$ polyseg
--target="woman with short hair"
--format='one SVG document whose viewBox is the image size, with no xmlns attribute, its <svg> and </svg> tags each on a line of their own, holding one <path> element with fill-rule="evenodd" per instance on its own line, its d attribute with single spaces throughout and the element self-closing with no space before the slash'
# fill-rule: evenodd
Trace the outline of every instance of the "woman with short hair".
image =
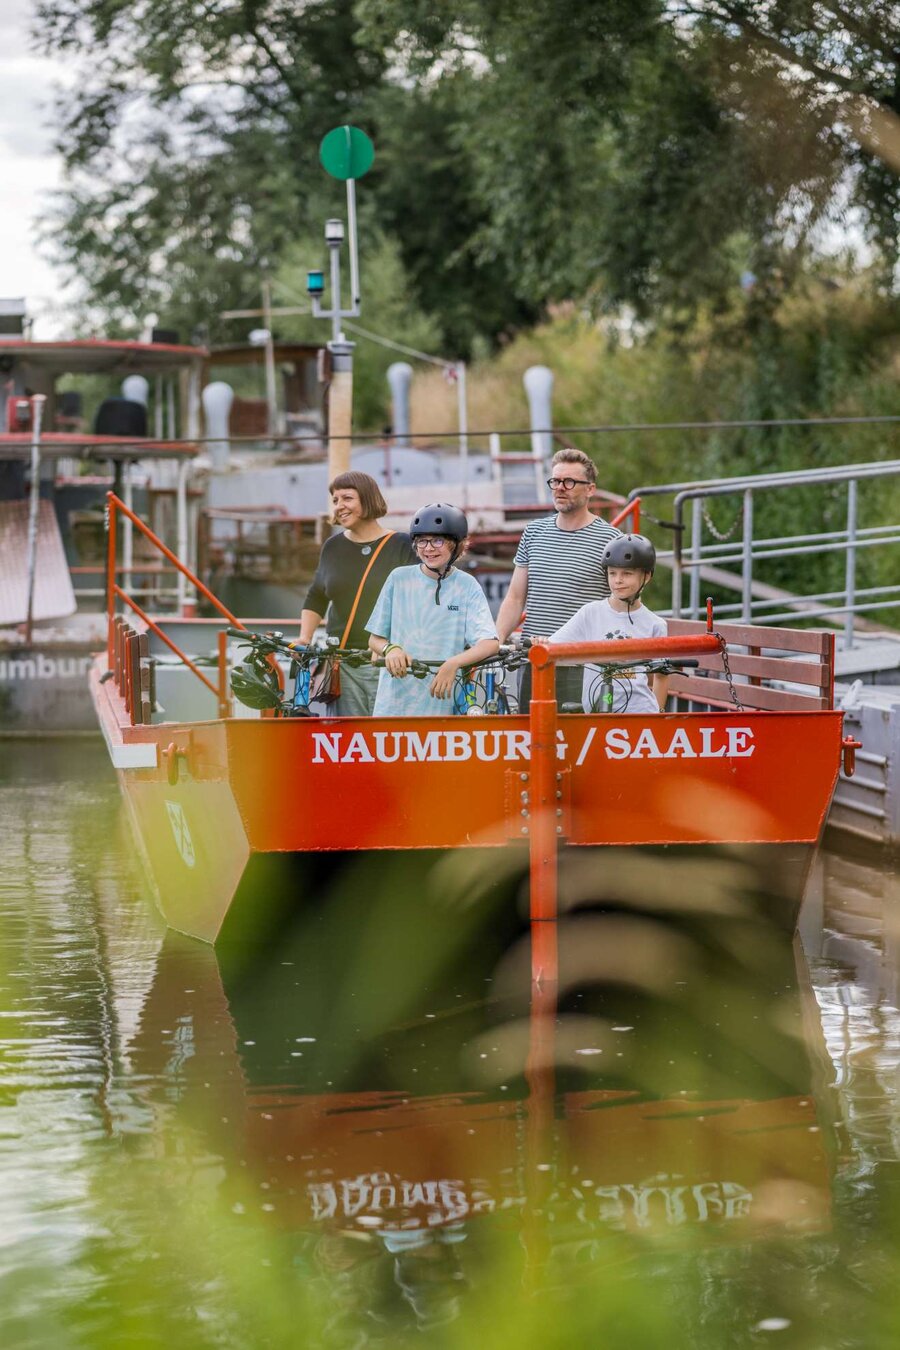
<svg viewBox="0 0 900 1350">
<path fill-rule="evenodd" d="M 309 645 L 327 612 L 327 632 L 345 648 L 366 649 L 368 638 L 364 623 L 392 570 L 417 561 L 408 534 L 386 530 L 380 519 L 388 510 L 379 486 L 369 474 L 350 470 L 337 476 L 329 485 L 332 508 L 332 522 L 342 530 L 324 542 L 316 572 L 304 601 L 298 645 Z M 328 708 L 331 716 L 372 715 L 379 672 L 373 666 L 352 667 L 341 665 L 341 694 Z M 369 568 L 361 593 L 360 583 Z"/>
</svg>

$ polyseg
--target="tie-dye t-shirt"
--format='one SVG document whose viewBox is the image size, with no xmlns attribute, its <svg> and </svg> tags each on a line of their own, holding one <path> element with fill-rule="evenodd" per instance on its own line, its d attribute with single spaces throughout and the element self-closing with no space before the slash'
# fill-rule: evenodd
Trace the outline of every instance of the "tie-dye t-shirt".
<svg viewBox="0 0 900 1350">
<path fill-rule="evenodd" d="M 484 639 L 497 637 L 496 627 L 483 591 L 473 577 L 454 568 L 441 583 L 439 604 L 435 604 L 436 582 L 415 565 L 397 568 L 390 574 L 365 626 L 369 633 L 381 636 L 403 647 L 409 656 L 421 660 L 445 660 Z M 419 679 L 409 674 L 401 679 L 391 677 L 386 669 L 381 671 L 373 716 L 449 716 L 454 710 L 452 699 L 436 699 L 429 694 L 431 679 Z"/>
</svg>

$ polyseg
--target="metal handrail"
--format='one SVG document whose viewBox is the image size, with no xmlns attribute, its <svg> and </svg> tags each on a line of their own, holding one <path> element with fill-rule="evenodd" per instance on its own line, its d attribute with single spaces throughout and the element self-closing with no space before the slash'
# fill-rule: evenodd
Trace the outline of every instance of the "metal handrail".
<svg viewBox="0 0 900 1350">
<path fill-rule="evenodd" d="M 705 479 L 692 479 L 671 483 L 639 486 L 629 492 L 627 500 L 645 496 L 673 495 L 693 489 L 713 488 L 719 489 L 726 495 L 729 488 L 733 491 L 740 490 L 743 486 L 765 482 L 776 485 L 789 479 L 803 480 L 826 479 L 834 474 L 854 469 L 861 471 L 895 466 L 900 468 L 900 459 L 867 461 L 854 465 L 835 466 L 831 469 L 821 466 L 806 470 L 791 470 L 752 474 L 736 475 Z"/>
<path fill-rule="evenodd" d="M 246 627 L 164 543 L 114 492 L 108 492 L 106 496 L 108 537 L 107 546 L 107 619 L 108 629 L 107 652 L 109 667 L 114 667 L 114 628 L 116 600 L 120 600 L 139 616 L 149 629 L 169 647 L 195 676 L 216 696 L 220 716 L 228 716 L 227 698 L 223 698 L 224 678 L 223 670 L 219 670 L 218 686 L 212 684 L 193 662 L 143 610 L 117 582 L 117 516 L 121 514 L 146 537 L 149 541 L 213 606 L 230 625 L 246 631 Z M 220 668 L 224 657 L 221 643 L 219 649 Z"/>
<path fill-rule="evenodd" d="M 654 495 L 673 494 L 672 615 L 680 618 L 683 611 L 683 580 L 686 572 L 690 581 L 688 612 L 694 618 L 700 613 L 700 578 L 704 566 L 740 563 L 741 601 L 738 607 L 742 623 L 752 623 L 754 612 L 774 604 L 784 604 L 786 598 L 755 600 L 754 595 L 753 564 L 760 561 L 826 552 L 846 554 L 844 590 L 797 597 L 797 604 L 815 604 L 814 610 L 793 610 L 777 616 L 766 615 L 767 622 L 845 614 L 843 648 L 853 646 L 854 614 L 865 610 L 895 607 L 900 602 L 886 598 L 895 592 L 889 586 L 868 588 L 859 594 L 885 598 L 860 605 L 856 587 L 856 561 L 859 549 L 900 543 L 900 530 L 895 523 L 858 528 L 858 483 L 900 475 L 900 459 L 746 476 L 635 490 Z M 801 534 L 754 538 L 754 494 L 770 490 L 808 487 L 847 483 L 847 522 L 842 529 Z M 743 522 L 741 543 L 702 543 L 704 500 L 739 494 L 743 497 L 739 515 Z M 686 544 L 685 506 L 690 501 L 692 508 L 689 550 Z M 822 606 L 817 602 L 837 598 L 845 603 Z"/>
</svg>

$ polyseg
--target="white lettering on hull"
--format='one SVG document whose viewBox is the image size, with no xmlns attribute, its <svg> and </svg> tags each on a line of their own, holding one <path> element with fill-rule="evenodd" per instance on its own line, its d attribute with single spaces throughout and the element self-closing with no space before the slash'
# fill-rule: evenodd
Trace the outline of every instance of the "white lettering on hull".
<svg viewBox="0 0 900 1350">
<path fill-rule="evenodd" d="M 459 763 L 469 761 L 514 763 L 530 759 L 530 732 L 521 730 L 474 730 L 467 727 L 424 732 L 406 730 L 346 732 L 342 730 L 312 731 L 313 764 L 432 763 Z M 637 729 L 626 726 L 611 726 L 605 733 L 602 744 L 607 760 L 642 759 L 738 759 L 752 756 L 756 748 L 753 730 L 747 726 L 670 726 L 662 721 L 658 726 Z M 589 726 L 577 754 L 576 768 L 584 762 L 596 737 L 597 726 Z M 558 731 L 557 758 L 564 760 L 569 746 Z"/>
<path fill-rule="evenodd" d="M 636 736 L 628 727 L 615 727 L 606 732 L 605 752 L 608 759 L 634 759 L 743 758 L 752 756 L 756 748 L 752 729 L 748 727 L 712 727 L 686 728 L 682 726 L 670 731 L 663 725 L 657 734 L 652 727 L 643 727 Z"/>
</svg>

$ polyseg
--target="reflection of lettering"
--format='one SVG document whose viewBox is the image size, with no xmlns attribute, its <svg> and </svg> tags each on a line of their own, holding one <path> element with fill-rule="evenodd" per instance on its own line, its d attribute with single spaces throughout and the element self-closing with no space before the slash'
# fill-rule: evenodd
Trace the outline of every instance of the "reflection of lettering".
<svg viewBox="0 0 900 1350">
<path fill-rule="evenodd" d="M 638 1186 L 626 1184 L 596 1189 L 594 1193 L 599 1203 L 598 1214 L 600 1221 L 620 1228 L 629 1221 L 644 1229 L 663 1219 L 667 1225 L 677 1227 L 690 1222 L 704 1223 L 717 1219 L 729 1221 L 748 1217 L 753 1194 L 735 1182 L 706 1182 L 693 1185 L 666 1185 L 657 1183 Z"/>
<path fill-rule="evenodd" d="M 458 1222 L 473 1214 L 497 1212 L 524 1205 L 524 1195 L 493 1196 L 483 1183 L 444 1179 L 411 1182 L 382 1172 L 336 1181 L 311 1182 L 308 1187 L 312 1220 L 351 1219 L 364 1215 L 377 1221 L 385 1230 L 418 1223 L 429 1226 Z M 645 1228 L 747 1219 L 754 1196 L 743 1186 L 733 1181 L 674 1184 L 653 1181 L 642 1184 L 622 1184 L 597 1188 L 592 1192 L 597 1203 L 596 1221 L 617 1228 L 632 1227 Z M 579 1208 L 579 1219 L 591 1223 L 590 1206 L 584 1202 Z"/>
<path fill-rule="evenodd" d="M 395 1228 L 417 1211 L 416 1218 L 429 1226 L 461 1221 L 471 1214 L 491 1212 L 524 1203 L 518 1196 L 499 1200 L 478 1183 L 468 1186 L 458 1179 L 437 1179 L 413 1182 L 384 1173 L 373 1173 L 339 1181 L 312 1182 L 308 1187 L 312 1219 L 318 1221 L 334 1218 L 351 1219 L 364 1215 L 379 1218 L 384 1229 Z"/>
</svg>

